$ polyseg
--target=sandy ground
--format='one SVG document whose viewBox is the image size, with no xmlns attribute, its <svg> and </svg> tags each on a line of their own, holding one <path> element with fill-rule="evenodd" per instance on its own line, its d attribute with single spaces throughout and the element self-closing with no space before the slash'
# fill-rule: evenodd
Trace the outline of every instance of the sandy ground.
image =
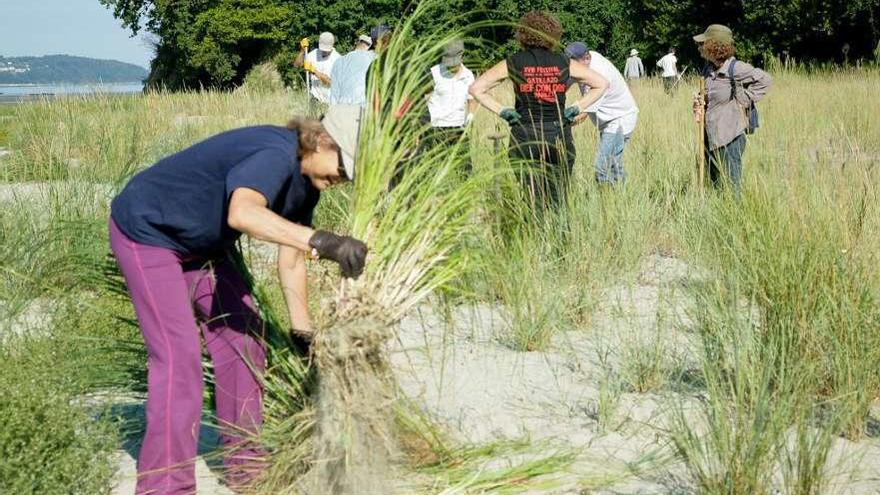
<svg viewBox="0 0 880 495">
<path fill-rule="evenodd" d="M 198 495 L 233 495 L 233 492 L 221 484 L 221 461 L 214 456 L 218 442 L 217 431 L 209 427 L 202 426 L 199 442 L 199 456 L 195 464 Z M 131 495 L 135 493 L 137 469 L 136 459 L 140 446 L 139 434 L 131 438 L 117 453 L 118 468 L 115 484 L 110 495 Z M 127 414 L 143 417 L 143 405 L 139 404 L 132 404 Z"/>
<path fill-rule="evenodd" d="M 476 444 L 502 440 L 529 439 L 535 450 L 522 458 L 539 458 L 555 451 L 577 452 L 575 463 L 555 478 L 553 487 L 529 493 L 563 495 L 590 494 L 688 494 L 697 492 L 688 482 L 684 466 L 672 460 L 666 430 L 674 407 L 695 405 L 694 392 L 687 379 L 694 366 L 695 336 L 688 313 L 692 303 L 687 294 L 688 284 L 699 276 L 684 263 L 674 258 L 654 255 L 645 259 L 636 276 L 605 289 L 599 297 L 602 301 L 586 328 L 557 335 L 545 352 L 515 352 L 501 343 L 506 330 L 504 310 L 493 305 L 453 309 L 452 325 L 431 307 L 423 307 L 400 323 L 397 341 L 392 343 L 392 362 L 402 390 L 459 440 Z M 835 444 L 830 460 L 833 482 L 828 492 L 855 495 L 879 493 L 880 441 L 871 437 L 856 444 L 841 439 Z M 231 493 L 220 484 L 218 461 L 205 462 L 216 444 L 215 432 L 203 428 L 197 471 L 200 495 L 225 495 Z M 634 390 L 639 373 L 627 367 L 635 355 L 656 356 L 658 381 L 642 394 Z M 133 494 L 136 448 L 131 444 L 119 452 L 120 471 L 113 495 Z M 272 248 L 258 245 L 259 257 L 272 260 Z"/>
<path fill-rule="evenodd" d="M 695 393 L 687 381 L 694 366 L 695 335 L 688 314 L 687 284 L 697 276 L 680 260 L 655 255 L 644 260 L 636 278 L 608 288 L 601 295 L 602 302 L 588 328 L 557 335 L 547 352 L 516 352 L 498 343 L 505 329 L 503 310 L 486 306 L 455 310 L 455 325 L 450 326 L 428 307 L 402 322 L 393 361 L 403 391 L 464 440 L 477 443 L 528 437 L 542 452 L 552 452 L 554 447 L 579 451 L 578 457 L 556 488 L 534 493 L 660 494 L 697 492 L 687 481 L 685 468 L 670 459 L 658 463 L 656 457 L 671 453 L 665 428 L 675 407 L 689 408 L 696 404 Z M 871 437 L 856 444 L 842 439 L 836 440 L 829 463 L 830 493 L 862 494 L 880 493 L 880 441 Z M 638 355 L 656 356 L 661 378 L 648 393 L 635 392 L 638 373 L 627 367 Z"/>
</svg>

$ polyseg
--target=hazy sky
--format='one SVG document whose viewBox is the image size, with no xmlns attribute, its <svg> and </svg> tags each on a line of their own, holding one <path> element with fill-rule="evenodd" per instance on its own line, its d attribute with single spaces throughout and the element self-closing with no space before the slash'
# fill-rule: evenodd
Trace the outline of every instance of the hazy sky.
<svg viewBox="0 0 880 495">
<path fill-rule="evenodd" d="M 111 11 L 105 8 L 96 0 L 0 0 L 0 56 L 35 56 L 51 54 L 65 54 L 107 59 L 113 59 L 137 64 L 147 68 L 152 57 L 151 50 L 140 37 L 130 38 L 130 32 L 122 28 L 118 20 L 114 18 Z"/>
</svg>

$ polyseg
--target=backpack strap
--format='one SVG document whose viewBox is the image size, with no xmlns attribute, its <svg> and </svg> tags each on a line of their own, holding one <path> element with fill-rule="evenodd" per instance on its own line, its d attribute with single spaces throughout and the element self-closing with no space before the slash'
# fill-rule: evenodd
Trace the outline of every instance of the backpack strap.
<svg viewBox="0 0 880 495">
<path fill-rule="evenodd" d="M 731 95 L 730 100 L 734 100 L 736 93 L 736 84 L 734 74 L 735 76 L 735 65 L 737 60 L 734 58 L 732 58 L 729 67 L 728 72 L 728 76 L 730 80 L 731 88 Z"/>
</svg>

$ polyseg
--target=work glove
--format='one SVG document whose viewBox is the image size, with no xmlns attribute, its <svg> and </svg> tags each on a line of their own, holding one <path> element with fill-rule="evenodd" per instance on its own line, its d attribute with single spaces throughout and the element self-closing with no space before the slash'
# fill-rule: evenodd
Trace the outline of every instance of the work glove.
<svg viewBox="0 0 880 495">
<path fill-rule="evenodd" d="M 317 69 L 315 65 L 312 62 L 306 61 L 303 64 L 303 69 L 310 73 L 315 73 Z"/>
<path fill-rule="evenodd" d="M 567 107 L 564 111 L 564 119 L 569 123 L 574 123 L 577 117 L 581 113 L 581 109 L 575 105 Z"/>
<path fill-rule="evenodd" d="M 363 271 L 368 248 L 363 242 L 348 236 L 340 236 L 329 231 L 317 230 L 309 240 L 309 246 L 315 250 L 320 258 L 330 259 L 338 263 L 344 277 L 349 278 L 357 278 Z"/>
<path fill-rule="evenodd" d="M 300 46 L 302 50 L 308 50 L 310 43 L 309 39 L 306 37 L 307 38 L 303 38 L 300 42 Z"/>
<path fill-rule="evenodd" d="M 515 109 L 511 108 L 505 108 L 500 112 L 499 116 L 504 120 L 510 125 L 515 125 L 521 123 L 522 116 Z"/>
<path fill-rule="evenodd" d="M 295 350 L 302 356 L 309 356 L 311 347 L 313 341 L 314 333 L 313 331 L 309 331 L 299 330 L 295 328 L 289 329 L 290 342 Z"/>
</svg>

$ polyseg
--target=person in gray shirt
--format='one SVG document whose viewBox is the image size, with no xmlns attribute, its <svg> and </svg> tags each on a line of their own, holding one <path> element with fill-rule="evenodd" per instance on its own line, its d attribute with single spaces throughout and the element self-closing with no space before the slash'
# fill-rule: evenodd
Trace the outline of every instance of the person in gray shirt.
<svg viewBox="0 0 880 495">
<path fill-rule="evenodd" d="M 746 133 L 749 128 L 747 111 L 756 102 L 763 98 L 772 84 L 772 79 L 767 73 L 747 63 L 735 59 L 735 46 L 732 31 L 723 25 L 714 24 L 709 26 L 705 32 L 693 37 L 699 46 L 700 54 L 708 63 L 703 72 L 705 83 L 705 96 L 699 95 L 694 100 L 694 117 L 697 122 L 705 121 L 706 161 L 712 182 L 717 187 L 729 182 L 738 196 L 741 192 L 742 174 L 742 157 L 746 144 Z"/>
<path fill-rule="evenodd" d="M 638 56 L 639 52 L 635 49 L 632 49 L 629 56 L 626 61 L 623 76 L 629 81 L 635 80 L 645 76 L 646 74 L 644 66 L 641 59 Z"/>
</svg>

